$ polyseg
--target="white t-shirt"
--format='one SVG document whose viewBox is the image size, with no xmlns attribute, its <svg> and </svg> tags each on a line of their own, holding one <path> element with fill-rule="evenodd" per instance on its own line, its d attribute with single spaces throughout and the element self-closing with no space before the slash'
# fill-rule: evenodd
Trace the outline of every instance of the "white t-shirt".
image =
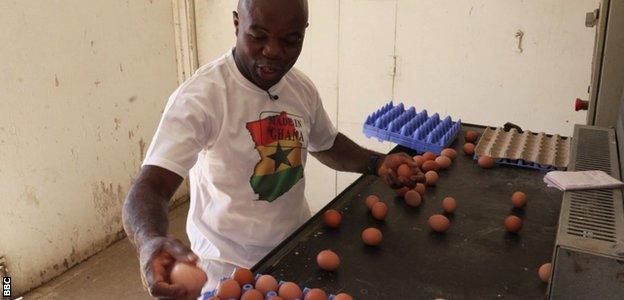
<svg viewBox="0 0 624 300">
<path fill-rule="evenodd" d="M 190 208 L 187 221 L 187 231 L 193 250 L 202 259 L 215 260 L 249 268 L 264 256 L 310 217 L 310 211 L 304 195 L 305 182 L 304 171 L 308 151 L 315 152 L 330 149 L 337 133 L 322 105 L 318 92 L 312 82 L 301 72 L 293 68 L 269 91 L 280 98 L 274 102 L 266 92 L 247 80 L 237 68 L 230 51 L 219 59 L 202 67 L 171 95 L 157 130 L 148 150 L 143 165 L 157 165 L 190 179 Z"/>
</svg>

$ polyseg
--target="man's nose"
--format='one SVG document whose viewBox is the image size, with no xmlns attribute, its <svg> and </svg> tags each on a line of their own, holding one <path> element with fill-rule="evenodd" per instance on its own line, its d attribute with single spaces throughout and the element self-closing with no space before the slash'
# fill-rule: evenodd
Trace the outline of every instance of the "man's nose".
<svg viewBox="0 0 624 300">
<path fill-rule="evenodd" d="M 263 56 L 264 56 L 269 59 L 275 60 L 279 58 L 283 52 L 283 48 L 280 43 L 280 42 L 274 39 L 270 39 L 265 45 L 262 52 Z"/>
</svg>

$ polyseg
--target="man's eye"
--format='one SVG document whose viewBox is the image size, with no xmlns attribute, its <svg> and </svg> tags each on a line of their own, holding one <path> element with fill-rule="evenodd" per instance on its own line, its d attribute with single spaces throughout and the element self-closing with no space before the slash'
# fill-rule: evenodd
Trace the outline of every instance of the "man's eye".
<svg viewBox="0 0 624 300">
<path fill-rule="evenodd" d="M 286 41 L 287 43 L 292 44 L 297 44 L 301 42 L 302 40 L 302 38 L 298 36 L 291 36 L 286 39 Z"/>
<path fill-rule="evenodd" d="M 266 36 L 257 34 L 249 34 L 249 37 L 254 40 L 262 40 L 266 38 Z"/>
</svg>

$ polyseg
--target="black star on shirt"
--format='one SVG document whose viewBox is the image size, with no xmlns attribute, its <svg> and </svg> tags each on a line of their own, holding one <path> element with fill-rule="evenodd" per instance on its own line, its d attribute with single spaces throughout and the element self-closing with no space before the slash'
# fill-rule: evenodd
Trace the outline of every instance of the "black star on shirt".
<svg viewBox="0 0 624 300">
<path fill-rule="evenodd" d="M 291 148 L 287 150 L 283 150 L 281 146 L 278 141 L 278 143 L 277 148 L 275 153 L 267 157 L 275 161 L 275 167 L 274 172 L 282 165 L 280 164 L 285 164 L 289 166 L 292 166 L 290 162 L 287 157 L 289 154 L 293 149 L 294 148 Z"/>
</svg>

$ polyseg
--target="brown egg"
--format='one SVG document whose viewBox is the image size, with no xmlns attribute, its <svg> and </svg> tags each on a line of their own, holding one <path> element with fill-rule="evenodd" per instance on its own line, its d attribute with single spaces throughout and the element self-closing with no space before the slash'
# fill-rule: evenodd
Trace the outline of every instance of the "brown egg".
<svg viewBox="0 0 624 300">
<path fill-rule="evenodd" d="M 379 197 L 378 197 L 375 195 L 370 195 L 366 198 L 365 203 L 365 204 L 369 210 L 373 208 L 371 207 L 376 203 L 380 201 Z"/>
<path fill-rule="evenodd" d="M 259 291 L 255 289 L 252 289 L 247 291 L 242 295 L 241 300 L 264 300 L 264 298 L 263 294 Z"/>
<path fill-rule="evenodd" d="M 399 189 L 394 190 L 396 191 L 396 192 L 399 197 L 404 197 L 406 192 L 410 190 L 408 187 L 403 187 Z M 372 210 L 372 207 L 371 208 Z"/>
<path fill-rule="evenodd" d="M 521 229 L 523 224 L 521 219 L 519 217 L 511 215 L 506 218 L 505 223 L 506 230 L 513 233 L 517 233 Z"/>
<path fill-rule="evenodd" d="M 305 295 L 304 300 L 327 300 L 328 298 L 326 292 L 321 289 L 317 288 L 313 288 L 315 289 L 310 289 Z"/>
<path fill-rule="evenodd" d="M 434 186 L 436 185 L 439 178 L 439 176 L 437 172 L 433 171 L 429 171 L 425 173 L 426 183 L 427 186 Z"/>
<path fill-rule="evenodd" d="M 238 282 L 233 279 L 226 279 L 219 284 L 217 296 L 220 298 L 225 299 L 236 298 L 236 299 L 240 298 L 241 294 L 241 288 Z"/>
<path fill-rule="evenodd" d="M 463 147 L 464 153 L 467 155 L 472 155 L 474 154 L 475 146 L 474 144 L 470 143 L 465 143 Z"/>
<path fill-rule="evenodd" d="M 445 212 L 450 213 L 454 213 L 455 209 L 456 211 L 457 205 L 456 200 L 452 197 L 447 197 L 443 199 L 443 207 Z"/>
<path fill-rule="evenodd" d="M 416 155 L 418 156 L 414 156 L 413 158 L 417 166 L 418 167 L 420 168 L 425 161 L 425 159 L 420 155 Z"/>
<path fill-rule="evenodd" d="M 317 256 L 317 262 L 320 268 L 327 271 L 334 271 L 339 268 L 340 263 L 340 259 L 337 254 L 330 250 L 324 250 L 320 252 L 319 252 Z M 282 296 L 280 292 L 280 296 L 284 297 Z"/>
<path fill-rule="evenodd" d="M 490 169 L 494 167 L 495 163 L 494 159 L 492 157 L 483 155 L 485 156 L 483 156 L 479 157 L 478 161 L 478 165 L 483 168 L 488 169 Z"/>
<path fill-rule="evenodd" d="M 433 160 L 429 161 L 426 161 L 421 168 L 423 172 L 434 171 L 440 170 L 439 169 L 439 165 Z"/>
<path fill-rule="evenodd" d="M 285 300 L 281 297 L 277 296 L 272 296 L 268 298 L 266 299 L 268 300 Z"/>
<path fill-rule="evenodd" d="M 426 188 L 425 184 L 421 183 L 417 183 L 417 184 L 414 190 L 416 190 L 422 197 L 425 194 Z"/>
<path fill-rule="evenodd" d="M 190 295 L 198 297 L 201 293 L 203 287 L 207 280 L 207 276 L 205 272 L 201 269 L 194 265 L 189 264 L 181 262 L 176 262 L 170 273 L 170 279 L 172 283 L 179 284 L 183 286 L 189 293 Z"/>
<path fill-rule="evenodd" d="M 552 264 L 550 263 L 546 263 L 539 267 L 538 274 L 540 278 L 543 282 L 548 282 L 550 279 L 552 271 Z"/>
<path fill-rule="evenodd" d="M 303 294 L 303 293 L 300 287 L 296 284 L 292 282 L 286 282 L 280 285 L 278 293 L 280 297 L 281 297 L 285 300 L 293 300 L 302 298 Z"/>
<path fill-rule="evenodd" d="M 355 299 L 351 296 L 345 293 L 341 293 L 335 296 L 334 300 L 353 300 Z"/>
<path fill-rule="evenodd" d="M 277 291 L 278 285 L 278 283 L 276 279 L 272 276 L 267 274 L 268 275 L 263 275 L 259 277 L 256 281 L 255 288 L 257 289 L 264 294 L 265 294 L 270 291 Z"/>
<path fill-rule="evenodd" d="M 422 199 L 421 195 L 416 191 L 414 190 L 409 190 L 405 195 L 405 200 L 406 204 L 413 207 L 417 207 L 421 205 Z"/>
<path fill-rule="evenodd" d="M 422 155 L 423 157 L 426 161 L 435 160 L 435 159 L 437 156 L 435 153 L 431 152 L 426 152 Z"/>
<path fill-rule="evenodd" d="M 411 168 L 406 164 L 402 164 L 398 167 L 397 172 L 398 176 L 403 177 L 409 178 L 412 174 Z"/>
<path fill-rule="evenodd" d="M 434 231 L 442 233 L 447 231 L 449 229 L 451 225 L 449 219 L 443 215 L 437 214 L 436 215 L 432 215 L 428 220 L 428 224 L 430 228 Z"/>
<path fill-rule="evenodd" d="M 333 228 L 339 228 L 341 223 L 342 215 L 336 210 L 332 209 L 328 209 L 324 214 L 324 221 L 327 226 Z"/>
<path fill-rule="evenodd" d="M 477 132 L 469 130 L 469 131 L 466 132 L 465 137 L 466 142 L 475 143 L 477 139 L 479 134 Z"/>
<path fill-rule="evenodd" d="M 454 160 L 457 156 L 457 151 L 451 148 L 447 148 L 442 150 L 441 155 L 448 157 L 452 160 Z"/>
<path fill-rule="evenodd" d="M 387 215 L 388 209 L 387 205 L 385 203 L 381 202 L 376 202 L 373 206 L 371 211 L 374 218 L 381 221 L 385 219 Z"/>
<path fill-rule="evenodd" d="M 383 236 L 382 232 L 378 229 L 377 228 L 369 227 L 362 231 L 361 237 L 365 245 L 373 246 L 377 246 L 378 245 L 382 242 Z"/>
<path fill-rule="evenodd" d="M 234 273 L 232 277 L 232 279 L 236 280 L 242 288 L 245 284 L 251 284 L 253 285 L 255 280 L 255 276 L 253 274 L 249 269 L 241 268 L 237 268 Z"/>
<path fill-rule="evenodd" d="M 452 163 L 452 161 L 449 157 L 445 156 L 440 156 L 436 158 L 435 161 L 441 169 L 446 169 L 450 167 Z"/>
<path fill-rule="evenodd" d="M 523 208 L 527 205 L 528 199 L 527 195 L 525 193 L 518 191 L 519 192 L 515 192 L 512 196 L 512 203 L 515 208 Z"/>
</svg>

